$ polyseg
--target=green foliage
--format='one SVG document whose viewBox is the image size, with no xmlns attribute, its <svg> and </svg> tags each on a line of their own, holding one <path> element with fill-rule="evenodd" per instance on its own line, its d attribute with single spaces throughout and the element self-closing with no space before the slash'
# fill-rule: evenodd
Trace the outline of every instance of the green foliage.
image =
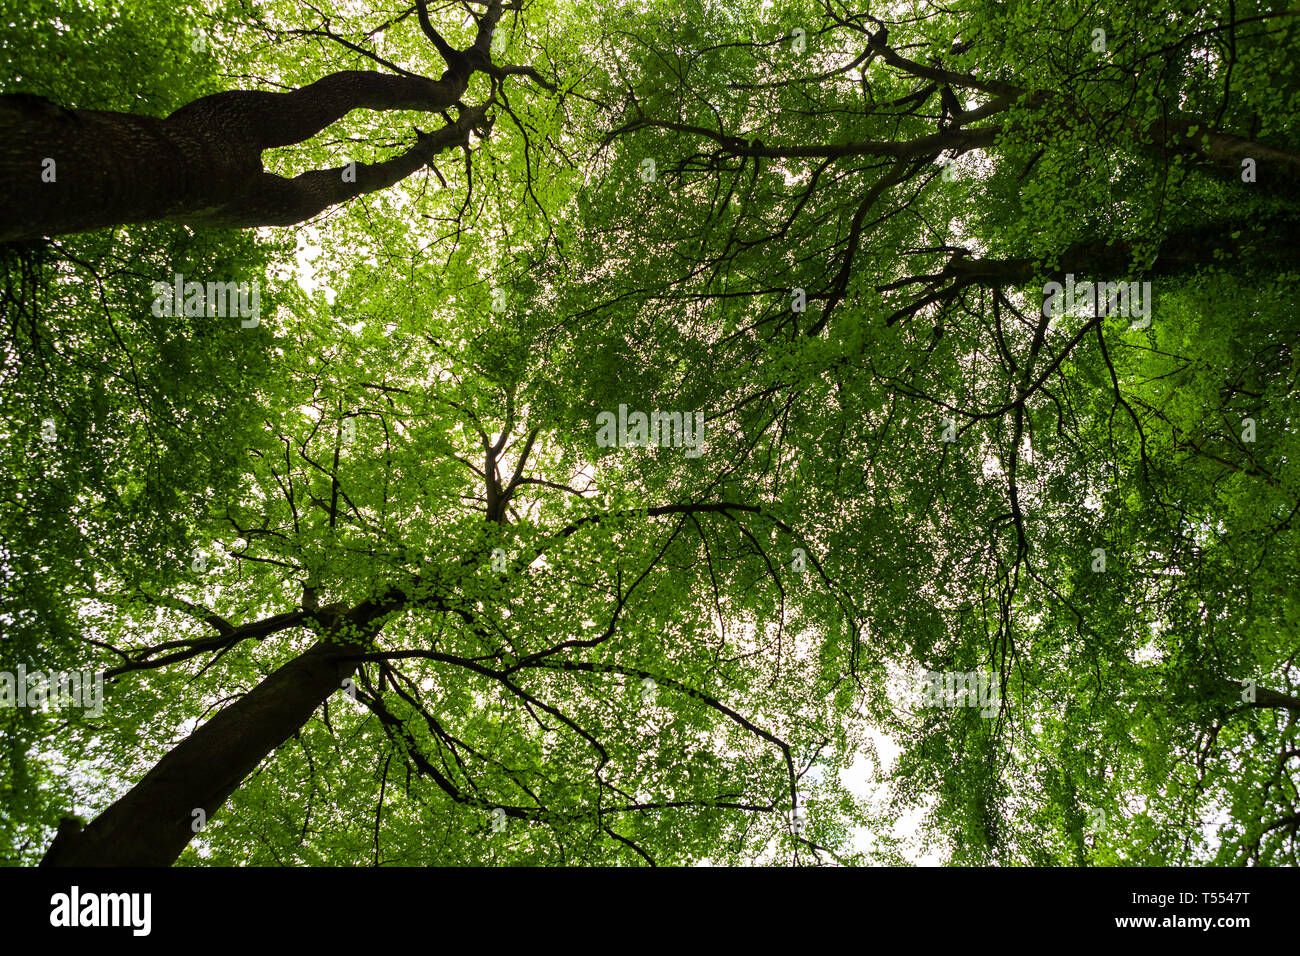
<svg viewBox="0 0 1300 956">
<path fill-rule="evenodd" d="M 666 1 L 634 5 L 529 3 L 503 17 L 496 61 L 538 71 L 472 79 L 467 105 L 493 99 L 491 131 L 404 180 L 271 237 L 145 225 L 5 251 L 4 466 L 0 469 L 4 650 L 0 665 L 117 667 L 102 718 L 1 710 L 8 861 L 38 860 L 60 812 L 99 813 L 209 717 L 334 630 L 327 614 L 383 606 L 349 693 L 333 693 L 240 786 L 180 859 L 188 865 L 679 864 L 946 862 L 973 865 L 1295 864 L 1300 514 L 1296 404 L 1297 26 L 1268 4 L 1053 5 L 972 1 L 891 14 L 887 42 L 866 10 L 832 18 L 821 3 Z M 432 78 L 444 67 L 403 3 L 312 8 L 278 1 L 255 5 L 105 8 L 72 4 L 53 26 L 20 4 L 0 37 L 18 89 L 70 104 L 162 114 L 214 88 L 302 86 L 331 70 L 383 68 L 322 31 Z M 428 114 L 357 110 L 309 142 L 264 157 L 282 174 L 390 156 Z M 149 284 L 174 272 L 263 279 L 263 326 L 151 315 Z M 596 418 L 619 408 L 705 414 L 704 452 L 598 445 Z M 1042 315 L 1045 282 L 1073 278 L 1151 282 L 1149 326 L 1115 315 Z M 908 691 L 918 671 L 996 674 L 994 708 L 924 707 Z M 433 8 L 453 46 L 473 39 L 460 14 Z M 196 25 L 212 38 L 208 60 L 184 54 Z M 1248 151 L 1259 152 L 1260 181 L 1240 177 Z M 293 618 L 252 638 L 234 628 Z M 214 615 L 236 638 L 214 646 Z"/>
</svg>

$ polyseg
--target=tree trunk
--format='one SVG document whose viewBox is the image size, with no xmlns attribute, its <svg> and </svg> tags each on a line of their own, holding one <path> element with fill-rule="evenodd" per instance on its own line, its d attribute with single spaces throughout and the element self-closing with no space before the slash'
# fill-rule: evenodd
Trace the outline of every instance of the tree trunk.
<svg viewBox="0 0 1300 956">
<path fill-rule="evenodd" d="M 1139 272 L 1132 267 L 1133 245 L 1125 240 L 1080 242 L 1062 251 L 1058 268 L 1047 270 L 1034 259 L 956 259 L 947 265 L 944 275 L 962 282 L 994 286 L 1023 285 L 1038 277 L 1060 277 L 1069 272 L 1081 280 L 1151 278 L 1186 274 L 1201 268 L 1214 268 L 1232 264 L 1241 271 L 1280 272 L 1292 268 L 1300 252 L 1297 230 L 1300 220 L 1293 216 L 1275 216 L 1267 219 L 1237 220 L 1185 228 L 1165 238 L 1149 268 Z"/>
<path fill-rule="evenodd" d="M 308 720 L 317 707 L 342 686 L 342 679 L 355 671 L 357 649 L 324 637 L 304 653 L 284 664 L 239 700 L 225 708 L 170 751 L 135 786 L 92 821 L 80 834 L 61 831 L 40 864 L 44 866 L 165 866 L 174 863 L 194 835 L 195 810 L 201 809 L 208 820 L 256 767 Z"/>
<path fill-rule="evenodd" d="M 448 72 L 439 80 L 362 71 L 339 71 L 291 92 L 228 91 L 197 99 L 164 119 L 98 110 L 66 110 L 45 99 L 25 94 L 0 96 L 0 241 L 28 240 L 109 226 L 163 220 L 202 225 L 243 227 L 293 224 L 354 196 L 386 188 L 427 163 L 442 149 L 467 142 L 469 130 L 482 120 L 487 106 L 462 110 L 459 120 L 433 133 L 420 135 L 415 146 L 386 163 L 355 165 L 355 180 L 343 181 L 343 166 L 286 179 L 264 172 L 261 151 L 306 140 L 354 109 L 442 112 L 456 104 L 467 88 L 465 75 Z"/>
</svg>

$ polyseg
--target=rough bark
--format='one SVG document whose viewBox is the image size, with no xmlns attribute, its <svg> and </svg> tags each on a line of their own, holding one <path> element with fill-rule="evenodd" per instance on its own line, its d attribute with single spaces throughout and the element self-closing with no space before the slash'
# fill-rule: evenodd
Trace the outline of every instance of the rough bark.
<svg viewBox="0 0 1300 956">
<path fill-rule="evenodd" d="M 28 240 L 109 226 L 158 220 L 237 227 L 292 225 L 353 196 L 385 188 L 429 162 L 440 150 L 467 142 L 469 130 L 482 121 L 486 107 L 462 110 L 458 120 L 433 133 L 420 135 L 415 146 L 393 159 L 373 165 L 357 163 L 355 182 L 344 182 L 341 167 L 284 179 L 263 170 L 261 151 L 304 141 L 355 109 L 440 112 L 455 106 L 466 89 L 467 75 L 449 70 L 440 80 L 363 71 L 340 71 L 292 92 L 227 91 L 198 99 L 163 118 L 95 110 L 67 110 L 34 95 L 0 96 L 0 241 Z"/>
<path fill-rule="evenodd" d="M 239 700 L 231 704 L 173 748 L 135 786 L 92 821 L 80 834 L 62 828 L 42 861 L 41 866 L 164 866 L 172 864 L 194 836 L 195 809 L 202 809 L 210 820 L 230 795 L 261 762 L 296 731 L 357 667 L 358 644 L 349 645 L 324 637 L 305 652 L 280 667 Z"/>
</svg>

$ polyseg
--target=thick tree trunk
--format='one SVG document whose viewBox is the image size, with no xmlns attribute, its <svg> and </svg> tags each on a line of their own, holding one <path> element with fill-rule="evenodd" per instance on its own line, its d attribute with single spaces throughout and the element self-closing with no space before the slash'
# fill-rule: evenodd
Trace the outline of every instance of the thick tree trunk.
<svg viewBox="0 0 1300 956">
<path fill-rule="evenodd" d="M 263 171 L 261 151 L 306 140 L 354 109 L 442 111 L 454 106 L 466 90 L 466 76 L 447 72 L 440 81 L 364 71 L 340 71 L 292 92 L 228 91 L 197 99 L 164 119 L 96 110 L 66 110 L 43 98 L 24 95 L 0 96 L 0 242 L 32 239 L 115 225 L 159 220 L 242 227 L 292 224 L 353 196 L 387 187 L 429 162 L 440 150 L 466 142 L 469 130 L 483 119 L 485 107 L 463 111 L 458 121 L 422 137 L 414 147 L 392 160 L 372 165 L 357 163 L 355 181 L 343 181 L 342 168 L 309 172 L 290 180 Z"/>
<path fill-rule="evenodd" d="M 241 699 L 228 706 L 164 756 L 133 788 L 94 819 L 80 834 L 61 831 L 40 864 L 44 866 L 165 866 L 173 863 L 196 833 L 194 810 L 201 809 L 209 820 L 241 782 L 270 754 L 306 722 L 319 705 L 340 688 L 344 678 L 355 671 L 357 649 L 324 638 L 307 651 L 280 667 Z"/>
<path fill-rule="evenodd" d="M 1222 267 L 1229 264 L 1242 271 L 1274 272 L 1292 268 L 1300 255 L 1300 220 L 1295 217 L 1276 217 L 1267 219 L 1229 221 L 1185 228 L 1165 238 L 1149 268 L 1137 272 L 1132 268 L 1133 244 L 1122 240 L 1077 243 L 1062 251 L 1057 269 L 1046 270 L 1034 259 L 956 259 L 945 268 L 945 276 L 959 281 L 993 286 L 1021 285 L 1039 276 L 1060 277 L 1069 272 L 1082 279 L 1150 278 L 1186 274 L 1200 268 Z"/>
</svg>

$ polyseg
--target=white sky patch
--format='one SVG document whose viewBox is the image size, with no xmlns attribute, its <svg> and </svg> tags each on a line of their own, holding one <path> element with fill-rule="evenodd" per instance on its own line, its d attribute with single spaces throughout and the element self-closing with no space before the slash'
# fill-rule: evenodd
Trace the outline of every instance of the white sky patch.
<svg viewBox="0 0 1300 956">
<path fill-rule="evenodd" d="M 878 809 L 886 807 L 894 796 L 888 777 L 901 750 L 890 737 L 874 729 L 868 729 L 867 734 L 881 759 L 881 766 L 877 769 L 866 755 L 859 754 L 850 766 L 840 772 L 840 781 L 851 793 L 872 807 Z M 904 842 L 900 849 L 915 866 L 942 866 L 944 859 L 933 850 L 918 852 L 911 840 L 919 830 L 926 809 L 921 807 L 902 815 L 892 830 L 891 836 Z M 850 831 L 853 849 L 869 853 L 875 846 L 874 834 L 870 828 L 860 827 Z"/>
</svg>

